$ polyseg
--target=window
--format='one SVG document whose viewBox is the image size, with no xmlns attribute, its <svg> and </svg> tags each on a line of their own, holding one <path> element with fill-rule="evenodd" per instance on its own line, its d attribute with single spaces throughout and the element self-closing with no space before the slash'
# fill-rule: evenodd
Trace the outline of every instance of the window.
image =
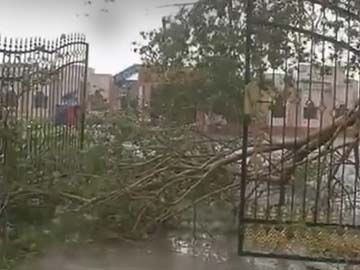
<svg viewBox="0 0 360 270">
<path fill-rule="evenodd" d="M 314 119 L 318 119 L 317 113 L 318 109 L 311 100 L 305 105 L 303 113 L 304 115 L 304 119 L 310 120 Z"/>
<path fill-rule="evenodd" d="M 42 108 L 46 109 L 47 107 L 48 98 L 44 93 L 39 91 L 39 92 L 36 93 L 33 98 L 34 98 L 33 106 L 36 108 Z"/>
<path fill-rule="evenodd" d="M 275 102 L 271 105 L 272 117 L 277 118 L 284 118 L 286 115 L 286 106 L 283 101 L 283 98 L 280 96 L 276 98 Z"/>
<path fill-rule="evenodd" d="M 345 104 L 341 104 L 340 106 L 335 109 L 335 117 L 338 118 L 344 115 L 348 112 L 348 110 Z"/>
</svg>

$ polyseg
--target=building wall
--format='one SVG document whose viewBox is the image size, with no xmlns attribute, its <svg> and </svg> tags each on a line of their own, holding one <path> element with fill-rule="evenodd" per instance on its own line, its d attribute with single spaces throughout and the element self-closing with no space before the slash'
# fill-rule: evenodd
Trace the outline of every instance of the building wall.
<svg viewBox="0 0 360 270">
<path fill-rule="evenodd" d="M 95 93 L 96 89 L 97 90 L 103 91 L 101 93 L 107 103 L 108 102 L 110 101 L 112 97 L 112 84 L 113 80 L 112 75 L 108 74 L 101 74 L 91 73 L 89 79 L 90 87 L 88 90 L 90 95 Z"/>
<path fill-rule="evenodd" d="M 110 74 L 97 74 L 94 69 L 91 69 L 89 73 L 88 80 L 88 91 L 87 95 L 88 99 L 88 110 L 92 110 L 96 109 L 93 103 L 93 98 L 97 91 L 101 95 L 102 99 L 97 102 L 103 102 L 104 109 L 109 109 L 113 111 L 119 108 L 120 105 L 119 96 L 120 89 L 116 86 L 115 87 L 113 76 Z"/>
<path fill-rule="evenodd" d="M 139 84 L 137 97 L 138 99 L 138 104 L 141 108 L 150 105 L 151 101 L 152 92 L 159 82 L 160 77 L 154 74 L 148 69 L 143 67 L 140 71 L 139 74 Z"/>
</svg>

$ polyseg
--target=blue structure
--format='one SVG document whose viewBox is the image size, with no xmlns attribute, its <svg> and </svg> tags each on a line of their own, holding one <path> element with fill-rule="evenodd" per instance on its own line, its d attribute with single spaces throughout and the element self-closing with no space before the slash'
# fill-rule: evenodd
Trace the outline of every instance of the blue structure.
<svg viewBox="0 0 360 270">
<path fill-rule="evenodd" d="M 136 82 L 136 80 L 129 80 L 130 77 L 138 73 L 139 73 L 140 69 L 141 69 L 141 65 L 136 64 L 129 67 L 115 75 L 114 76 L 114 83 L 119 87 L 123 89 L 130 89 Z"/>
</svg>

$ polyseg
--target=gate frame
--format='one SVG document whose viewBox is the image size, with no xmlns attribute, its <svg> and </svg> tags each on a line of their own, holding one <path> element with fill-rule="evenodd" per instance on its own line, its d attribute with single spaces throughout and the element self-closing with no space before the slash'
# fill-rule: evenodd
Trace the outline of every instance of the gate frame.
<svg viewBox="0 0 360 270">
<path fill-rule="evenodd" d="M 245 98 L 243 98 L 242 109 L 243 120 L 242 135 L 242 154 L 241 163 L 240 194 L 240 198 L 238 216 L 238 243 L 237 250 L 238 256 L 245 257 L 249 257 L 273 259 L 281 259 L 297 261 L 343 264 L 360 265 L 360 259 L 347 260 L 343 258 L 315 257 L 287 254 L 266 253 L 247 251 L 244 248 L 246 226 L 258 224 L 266 225 L 270 224 L 284 226 L 294 224 L 296 223 L 292 221 L 286 222 L 267 222 L 260 220 L 246 218 L 246 201 L 247 177 L 247 159 L 249 135 L 249 124 L 250 116 L 245 110 Z M 245 72 L 244 77 L 246 86 L 250 83 L 252 78 L 251 69 L 251 61 L 252 57 L 251 48 L 252 47 L 253 25 L 263 25 L 261 26 L 284 28 L 283 26 L 275 24 L 271 22 L 257 22 L 253 20 L 254 6 L 254 0 L 247 0 L 246 7 L 246 38 L 245 61 Z M 302 29 L 297 29 L 296 27 L 288 26 L 288 29 L 308 36 L 320 38 L 322 40 L 332 42 L 328 37 L 317 33 Z M 306 227 L 325 227 L 342 228 L 346 227 L 360 230 L 360 226 L 350 226 L 338 224 L 328 224 L 305 222 Z M 354 19 L 360 22 L 360 19 L 355 16 L 357 15 L 349 10 L 345 13 L 348 19 Z M 306 0 L 304 1 L 314 4 L 322 4 L 321 1 L 315 0 Z M 339 12 L 345 12 L 337 6 L 331 9 L 336 10 Z M 357 53 L 357 57 L 360 57 L 360 49 Z M 245 91 L 242 91 L 242 97 L 245 97 Z"/>
</svg>

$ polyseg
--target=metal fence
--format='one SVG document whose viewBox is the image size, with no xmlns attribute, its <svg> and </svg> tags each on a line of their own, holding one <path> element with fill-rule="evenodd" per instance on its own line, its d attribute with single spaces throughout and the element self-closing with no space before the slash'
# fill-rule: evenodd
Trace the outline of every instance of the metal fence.
<svg viewBox="0 0 360 270">
<path fill-rule="evenodd" d="M 88 62 L 88 46 L 83 35 L 76 34 L 63 35 L 58 39 L 51 41 L 40 38 L 16 39 L 0 37 L 0 109 L 1 128 L 4 130 L 16 128 L 18 137 L 24 142 L 24 146 L 29 155 L 38 155 L 48 150 L 57 152 L 67 148 L 81 147 L 84 139 L 85 102 Z M 2 152 L 6 157 L 6 139 L 1 137 L 2 145 Z"/>
<path fill-rule="evenodd" d="M 360 174 L 359 137 L 360 127 L 359 76 L 360 72 L 359 61 L 360 52 L 357 32 L 360 26 L 360 20 L 356 12 L 356 1 L 347 0 L 333 1 L 275 1 L 285 8 L 290 5 L 294 12 L 305 8 L 308 15 L 306 24 L 296 20 L 285 24 L 282 17 L 259 17 L 263 1 L 249 0 L 247 6 L 246 80 L 248 84 L 255 79 L 269 85 L 271 94 L 262 99 L 258 104 L 257 111 L 263 112 L 266 117 L 257 118 L 245 111 L 245 119 L 243 129 L 243 150 L 239 220 L 239 255 L 244 255 L 314 261 L 360 263 L 360 221 L 359 180 Z M 255 64 L 255 47 L 261 46 L 261 33 L 267 33 L 279 42 L 268 43 L 263 46 L 278 46 L 272 50 L 282 56 L 275 61 L 265 60 L 268 65 L 264 73 Z"/>
</svg>

